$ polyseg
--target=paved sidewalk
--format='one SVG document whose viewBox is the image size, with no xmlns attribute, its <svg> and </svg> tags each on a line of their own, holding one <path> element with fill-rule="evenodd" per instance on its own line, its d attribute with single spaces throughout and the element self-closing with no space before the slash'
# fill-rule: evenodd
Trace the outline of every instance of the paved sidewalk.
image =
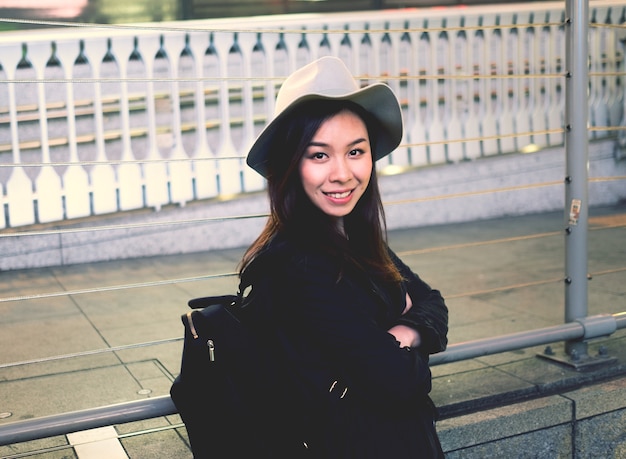
<svg viewBox="0 0 626 459">
<path fill-rule="evenodd" d="M 237 283 L 235 277 L 219 275 L 235 272 L 242 248 L 205 253 L 6 272 L 0 275 L 0 425 L 20 420 L 167 394 L 180 365 L 182 326 L 179 316 L 187 311 L 186 301 L 193 297 L 234 292 Z M 445 295 L 450 311 L 450 344 L 560 324 L 564 321 L 564 242 L 562 213 L 551 213 L 485 221 L 392 231 L 389 243 L 422 278 Z M 543 348 L 521 350 L 433 367 L 434 381 L 433 397 L 446 417 L 501 401 L 505 395 L 522 398 L 546 385 L 585 384 L 580 373 L 535 357 Z M 626 312 L 626 205 L 591 210 L 589 238 L 589 315 Z M 132 458 L 191 458 L 179 417 L 173 416 L 116 426 L 113 450 Z M 44 458 L 89 457 L 89 448 L 69 447 L 69 442 L 82 441 L 62 436 L 0 448 L 0 458 L 38 449 Z M 626 330 L 618 330 L 612 337 L 590 344 L 590 353 L 603 344 L 619 363 L 597 373 L 598 379 L 620 374 L 626 363 Z M 98 441 L 110 443 L 111 429 L 107 429 Z M 150 284 L 128 290 L 114 287 L 143 283 Z M 90 351 L 126 346 L 130 348 L 98 353 Z M 555 352 L 562 352 L 562 343 L 554 343 Z M 164 341 L 150 346 L 132 346 L 136 344 Z M 215 278 L 193 281 L 196 277 L 209 275 Z M 174 279 L 179 281 L 158 285 L 152 283 Z M 83 354 L 56 360 L 56 356 Z M 34 360 L 38 363 L 7 365 Z M 25 297 L 11 302 L 2 299 Z"/>
</svg>

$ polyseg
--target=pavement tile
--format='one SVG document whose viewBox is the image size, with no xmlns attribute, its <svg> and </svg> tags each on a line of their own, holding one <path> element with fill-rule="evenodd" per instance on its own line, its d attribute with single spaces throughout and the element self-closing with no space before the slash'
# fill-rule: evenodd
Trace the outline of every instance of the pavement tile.
<svg viewBox="0 0 626 459">
<path fill-rule="evenodd" d="M 178 432 L 174 430 L 167 430 L 162 432 L 152 433 L 146 436 L 140 435 L 136 435 L 123 438 L 121 441 L 125 449 L 133 459 L 173 458 L 180 459 L 191 459 L 192 457 L 188 444 Z"/>
<path fill-rule="evenodd" d="M 94 354 L 90 354 L 94 349 L 88 349 L 88 355 L 80 356 L 73 356 L 70 358 L 57 358 L 57 356 L 47 357 L 42 358 L 33 363 L 10 366 L 1 369 L 0 374 L 0 380 L 10 381 L 65 373 L 78 372 L 86 370 L 109 367 L 120 364 L 120 358 L 114 352 L 105 352 Z M 98 350 L 107 350 L 104 346 Z"/>
<path fill-rule="evenodd" d="M 449 375 L 461 373 L 487 368 L 489 365 L 477 359 L 470 359 L 468 360 L 463 360 L 455 362 L 437 365 L 431 367 L 431 371 L 433 378 L 440 378 Z"/>
<path fill-rule="evenodd" d="M 144 346 L 117 351 L 115 354 L 120 361 L 128 364 L 136 362 L 154 361 L 166 374 L 177 375 L 180 370 L 182 350 L 182 335 L 180 338 L 176 337 L 172 340 L 162 344 L 149 346 Z"/>
<path fill-rule="evenodd" d="M 44 312 L 43 317 L 37 321 L 34 315 L 29 315 L 28 320 L 5 323 L 0 323 L 0 346 L 2 350 L 0 361 L 5 364 L 33 359 L 38 359 L 102 348 L 106 346 L 99 331 L 95 329 L 86 317 L 79 313 L 50 317 L 46 317 L 48 313 Z M 0 368 L 0 378 L 3 372 Z"/>
<path fill-rule="evenodd" d="M 15 421 L 118 403 L 143 398 L 136 393 L 142 388 L 122 364 L 107 367 L 84 370 L 2 382 L 0 394 L 0 411 L 14 413 L 9 421 Z"/>
<path fill-rule="evenodd" d="M 66 436 L 55 436 L 52 437 L 26 442 L 3 446 L 0 446 L 0 457 L 4 458 L 13 455 L 32 458 L 43 459 L 62 459 L 77 458 L 70 446 Z M 36 451 L 46 451 L 45 453 L 37 454 L 27 454 Z"/>
<path fill-rule="evenodd" d="M 74 315 L 80 315 L 80 310 L 72 300 L 66 296 L 35 299 L 24 299 L 17 301 L 13 301 L 0 303 L 0 315 L 3 317 L 1 323 L 7 325 L 18 323 L 30 324 L 32 326 L 43 320 L 54 318 L 61 318 Z M 59 290 L 59 286 L 46 289 L 45 293 Z M 37 295 L 32 292 L 27 295 Z"/>
</svg>

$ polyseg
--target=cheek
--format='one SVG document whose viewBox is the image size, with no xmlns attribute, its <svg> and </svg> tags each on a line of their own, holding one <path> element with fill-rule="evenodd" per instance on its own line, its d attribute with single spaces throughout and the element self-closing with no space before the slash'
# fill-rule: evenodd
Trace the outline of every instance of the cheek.
<svg viewBox="0 0 626 459">
<path fill-rule="evenodd" d="M 315 167 L 309 167 L 306 163 L 300 167 L 300 177 L 302 185 L 305 190 L 309 190 L 317 186 L 319 181 L 319 174 Z"/>
<path fill-rule="evenodd" d="M 375 172 L 373 169 L 373 165 L 371 161 L 364 161 L 360 163 L 358 169 L 354 171 L 354 173 L 364 185 L 368 184 L 372 176 Z"/>
</svg>

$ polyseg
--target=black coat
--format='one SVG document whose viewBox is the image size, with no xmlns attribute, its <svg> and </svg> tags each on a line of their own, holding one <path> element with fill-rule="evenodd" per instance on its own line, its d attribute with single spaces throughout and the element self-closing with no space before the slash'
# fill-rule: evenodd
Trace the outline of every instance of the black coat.
<svg viewBox="0 0 626 459">
<path fill-rule="evenodd" d="M 428 365 L 428 355 L 445 349 L 447 341 L 447 309 L 440 293 L 432 289 L 390 251 L 393 260 L 406 280 L 401 288 L 377 285 L 364 272 L 344 267 L 331 257 L 283 241 L 272 245 L 252 262 L 245 274 L 252 279 L 255 304 L 266 305 L 255 311 L 255 319 L 262 331 L 258 338 L 276 358 L 279 376 L 274 395 L 276 410 L 272 414 L 284 420 L 277 439 L 277 456 L 331 458 L 420 458 L 443 457 L 433 425 L 437 412 L 428 395 L 431 388 L 431 375 Z M 422 342 L 419 348 L 401 348 L 395 337 L 386 331 L 396 324 L 408 325 L 420 331 Z M 414 306 L 403 316 L 406 291 L 411 297 Z"/>
</svg>

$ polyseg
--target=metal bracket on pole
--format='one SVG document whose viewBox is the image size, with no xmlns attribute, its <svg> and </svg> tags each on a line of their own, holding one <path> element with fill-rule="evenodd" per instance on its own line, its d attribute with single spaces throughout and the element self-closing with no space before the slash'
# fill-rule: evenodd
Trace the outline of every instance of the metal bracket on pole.
<svg viewBox="0 0 626 459">
<path fill-rule="evenodd" d="M 584 332 L 583 337 L 578 340 L 568 341 L 565 346 L 565 351 L 563 355 L 556 352 L 552 346 L 547 346 L 542 354 L 538 354 L 539 357 L 558 363 L 565 365 L 576 370 L 590 370 L 601 366 L 605 366 L 613 364 L 617 362 L 617 358 L 609 355 L 606 347 L 602 345 L 599 346 L 596 355 L 589 355 L 586 340 L 612 335 L 617 329 L 617 321 L 614 315 L 605 314 L 582 318 L 575 321 L 582 325 Z M 582 355 L 575 347 L 568 348 L 567 344 L 576 342 L 581 342 L 585 343 L 585 351 Z"/>
<path fill-rule="evenodd" d="M 536 356 L 550 361 L 556 363 L 564 365 L 578 371 L 591 370 L 595 369 L 601 366 L 607 366 L 617 363 L 618 359 L 609 355 L 606 346 L 599 346 L 595 355 L 590 355 L 586 347 L 585 354 L 580 354 L 574 349 L 570 350 L 566 355 L 565 351 L 562 355 L 551 346 L 546 346 L 544 352 Z"/>
</svg>

